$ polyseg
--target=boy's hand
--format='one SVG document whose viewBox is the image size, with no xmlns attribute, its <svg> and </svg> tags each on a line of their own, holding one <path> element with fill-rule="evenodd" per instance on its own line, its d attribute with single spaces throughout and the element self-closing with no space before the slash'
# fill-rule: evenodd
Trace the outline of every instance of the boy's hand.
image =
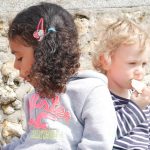
<svg viewBox="0 0 150 150">
<path fill-rule="evenodd" d="M 131 100 L 135 103 L 142 109 L 143 109 L 148 105 L 150 104 L 150 87 L 144 87 L 141 94 L 137 93 L 136 91 L 132 93 L 131 98 Z"/>
</svg>

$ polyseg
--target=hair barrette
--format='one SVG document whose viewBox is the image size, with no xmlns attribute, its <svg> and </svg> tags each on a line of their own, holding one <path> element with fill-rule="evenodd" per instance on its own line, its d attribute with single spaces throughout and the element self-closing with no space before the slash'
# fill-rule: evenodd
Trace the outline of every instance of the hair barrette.
<svg viewBox="0 0 150 150">
<path fill-rule="evenodd" d="M 40 19 L 35 32 L 33 33 L 33 37 L 37 39 L 39 41 L 41 41 L 43 38 L 45 34 L 44 25 L 43 27 L 44 21 L 43 17 L 42 19 L 41 17 Z"/>
</svg>

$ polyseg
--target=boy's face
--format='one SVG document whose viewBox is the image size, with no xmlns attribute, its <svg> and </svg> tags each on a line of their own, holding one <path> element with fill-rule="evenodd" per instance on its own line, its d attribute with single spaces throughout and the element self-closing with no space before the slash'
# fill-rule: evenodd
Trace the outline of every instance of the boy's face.
<svg viewBox="0 0 150 150">
<path fill-rule="evenodd" d="M 26 78 L 29 74 L 32 66 L 34 62 L 34 51 L 32 47 L 28 47 L 24 45 L 23 44 L 19 38 L 14 39 L 16 40 L 12 40 L 9 42 L 12 54 L 16 55 L 15 56 L 15 58 L 14 67 L 19 70 L 20 74 L 20 77 L 24 78 L 25 80 Z"/>
<path fill-rule="evenodd" d="M 145 67 L 148 61 L 148 53 L 149 49 L 148 48 L 146 49 L 142 52 L 139 48 L 139 44 L 136 44 L 132 45 L 123 45 L 118 48 L 112 55 L 111 60 L 111 64 L 108 69 L 107 72 L 107 76 L 109 81 L 109 85 L 112 90 L 114 88 L 119 90 L 130 89 L 131 87 L 131 79 L 142 80 L 145 74 Z"/>
</svg>

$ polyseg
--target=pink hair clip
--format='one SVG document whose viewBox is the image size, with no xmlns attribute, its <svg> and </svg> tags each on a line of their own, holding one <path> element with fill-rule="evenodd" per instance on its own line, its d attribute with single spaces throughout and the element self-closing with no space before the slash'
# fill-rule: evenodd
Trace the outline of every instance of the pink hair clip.
<svg viewBox="0 0 150 150">
<path fill-rule="evenodd" d="M 36 31 L 33 33 L 33 37 L 37 39 L 39 41 L 41 41 L 43 38 L 45 34 L 45 31 L 43 26 L 44 22 L 44 19 L 42 18 L 40 18 L 39 23 L 38 23 Z"/>
</svg>

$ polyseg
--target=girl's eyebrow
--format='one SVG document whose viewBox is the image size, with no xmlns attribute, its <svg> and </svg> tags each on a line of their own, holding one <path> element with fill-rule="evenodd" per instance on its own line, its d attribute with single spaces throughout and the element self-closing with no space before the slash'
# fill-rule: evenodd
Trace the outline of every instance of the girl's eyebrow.
<svg viewBox="0 0 150 150">
<path fill-rule="evenodd" d="M 12 55 L 13 54 L 16 54 L 18 52 L 14 50 L 11 50 Z"/>
</svg>

